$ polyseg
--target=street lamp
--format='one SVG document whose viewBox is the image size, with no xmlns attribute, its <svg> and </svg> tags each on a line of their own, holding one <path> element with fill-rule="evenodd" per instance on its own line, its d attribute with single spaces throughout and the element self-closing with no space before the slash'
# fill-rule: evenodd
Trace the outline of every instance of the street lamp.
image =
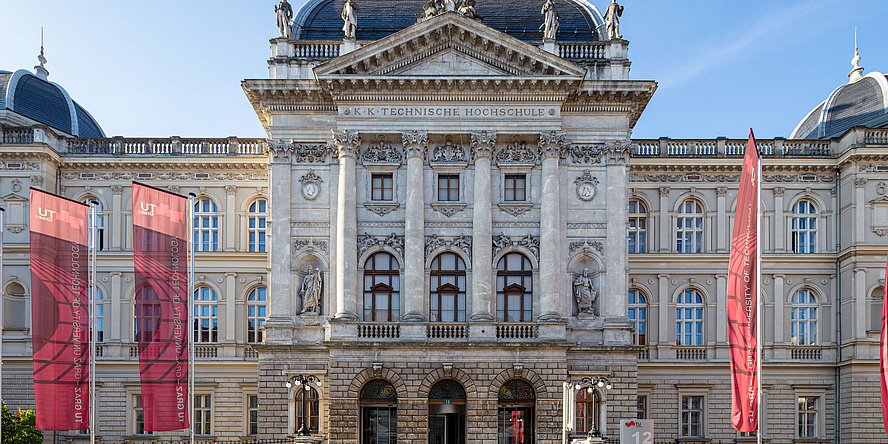
<svg viewBox="0 0 888 444">
<path fill-rule="evenodd" d="M 300 427 L 296 432 L 296 435 L 301 436 L 311 436 L 307 425 L 309 418 L 306 396 L 309 388 L 308 383 L 314 383 L 318 386 L 322 385 L 321 379 L 313 375 L 304 375 L 303 374 L 291 376 L 287 381 L 286 386 L 289 390 L 295 383 L 296 388 L 302 386 L 302 423 Z"/>
<path fill-rule="evenodd" d="M 592 377 L 583 377 L 574 387 L 577 391 L 583 388 L 595 386 L 599 388 L 605 388 L 609 391 L 612 387 L 612 386 L 607 377 L 599 376 Z M 597 420 L 600 418 L 594 418 L 592 425 L 592 430 L 589 431 L 588 438 L 595 438 L 601 436 L 597 426 Z"/>
</svg>

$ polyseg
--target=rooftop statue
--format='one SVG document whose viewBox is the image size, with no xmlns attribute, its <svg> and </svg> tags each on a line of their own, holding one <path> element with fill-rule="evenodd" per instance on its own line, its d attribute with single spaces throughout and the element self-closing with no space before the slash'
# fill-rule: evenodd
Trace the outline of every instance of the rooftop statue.
<svg viewBox="0 0 888 444">
<path fill-rule="evenodd" d="M 343 29 L 346 39 L 355 39 L 357 24 L 356 10 L 360 9 L 352 4 L 351 0 L 347 0 L 342 11 L 341 16 L 344 22 Z"/>
<path fill-rule="evenodd" d="M 276 22 L 279 29 L 281 38 L 289 38 L 291 31 L 291 23 L 293 12 L 291 5 L 286 0 L 282 0 L 279 5 L 275 7 L 276 17 Z"/>
<path fill-rule="evenodd" d="M 606 26 L 609 39 L 618 39 L 622 38 L 619 32 L 619 18 L 621 17 L 624 7 L 617 4 L 616 0 L 612 0 L 612 3 L 607 8 L 605 12 Z"/>
<path fill-rule="evenodd" d="M 421 21 L 438 15 L 442 11 L 439 11 L 438 6 L 436 0 L 428 0 L 423 7 L 423 13 L 416 16 Z"/>
<path fill-rule="evenodd" d="M 481 21 L 482 17 L 475 12 L 475 0 L 465 0 L 464 4 L 459 7 L 458 12 L 462 15 L 468 18 Z"/>
<path fill-rule="evenodd" d="M 553 0 L 547 0 L 543 6 L 541 12 L 544 17 L 544 24 L 539 28 L 543 30 L 543 38 L 547 40 L 554 40 L 560 23 L 560 19 L 556 10 L 555 9 L 555 5 Z"/>
<path fill-rule="evenodd" d="M 457 0 L 443 0 L 443 8 L 445 12 L 455 12 L 457 9 Z"/>
</svg>

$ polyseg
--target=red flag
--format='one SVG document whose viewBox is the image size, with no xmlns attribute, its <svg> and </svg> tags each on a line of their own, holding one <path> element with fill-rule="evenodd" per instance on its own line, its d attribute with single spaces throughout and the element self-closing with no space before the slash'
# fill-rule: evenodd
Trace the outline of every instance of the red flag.
<svg viewBox="0 0 888 444">
<path fill-rule="evenodd" d="M 760 272 L 758 268 L 758 244 L 760 161 L 754 137 L 751 130 L 743 163 L 736 208 L 730 256 L 727 290 L 727 305 L 728 331 L 731 361 L 732 403 L 731 421 L 734 428 L 742 432 L 758 430 L 758 401 L 759 393 L 757 381 L 758 363 L 757 336 L 757 282 Z"/>
<path fill-rule="evenodd" d="M 187 200 L 182 196 L 133 182 L 133 227 L 136 286 L 135 308 L 137 340 L 139 347 L 140 372 L 144 425 L 146 431 L 166 431 L 190 428 L 188 381 L 188 335 L 187 230 Z"/>
<path fill-rule="evenodd" d="M 89 344 L 88 209 L 87 205 L 32 188 L 30 192 L 30 243 L 33 365 L 37 429 L 42 430 L 83 430 L 89 428 Z"/>
<path fill-rule="evenodd" d="M 888 381 L 886 373 L 888 370 L 888 325 L 885 324 L 888 322 L 888 303 L 885 302 L 888 297 L 888 285 L 885 285 L 885 291 L 883 295 L 880 344 L 880 383 L 884 430 L 888 433 Z M 886 265 L 886 273 L 888 273 L 888 265 Z"/>
</svg>

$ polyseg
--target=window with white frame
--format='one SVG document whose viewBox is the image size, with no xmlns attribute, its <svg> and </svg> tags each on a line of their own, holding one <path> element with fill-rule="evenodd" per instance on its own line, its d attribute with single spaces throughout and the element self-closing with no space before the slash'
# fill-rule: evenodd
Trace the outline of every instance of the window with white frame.
<svg viewBox="0 0 888 444">
<path fill-rule="evenodd" d="M 95 293 L 96 297 L 95 306 L 95 313 L 90 313 L 93 317 L 96 327 L 96 342 L 104 342 L 104 304 L 103 306 L 104 299 L 102 289 L 95 286 Z M 89 295 L 90 305 L 90 312 L 92 309 L 93 287 L 90 287 Z"/>
<path fill-rule="evenodd" d="M 504 176 L 504 200 L 510 202 L 521 202 L 526 201 L 527 193 L 527 179 L 525 174 L 508 174 Z"/>
<path fill-rule="evenodd" d="M 704 396 L 696 395 L 694 396 L 681 396 L 680 429 L 680 437 L 703 437 L 704 405 Z"/>
<path fill-rule="evenodd" d="M 633 345 L 646 345 L 646 312 L 647 305 L 645 296 L 639 291 L 635 289 L 630 289 L 628 297 L 628 316 L 633 329 Z"/>
<path fill-rule="evenodd" d="M 3 329 L 24 329 L 29 327 L 27 323 L 29 319 L 28 310 L 29 306 L 26 292 L 24 287 L 19 282 L 13 282 L 6 287 L 6 291 L 4 296 Z"/>
<path fill-rule="evenodd" d="M 793 296 L 791 302 L 791 345 L 801 346 L 802 345 L 817 345 L 817 328 L 818 306 L 816 298 L 809 290 L 803 289 L 799 289 Z"/>
<path fill-rule="evenodd" d="M 688 289 L 679 294 L 676 305 L 676 345 L 683 346 L 699 346 L 703 345 L 703 334 L 704 304 L 702 296 L 695 290 Z"/>
<path fill-rule="evenodd" d="M 694 200 L 688 200 L 680 204 L 676 222 L 676 250 L 681 253 L 703 253 L 703 237 L 704 233 L 703 224 L 703 212 L 702 208 L 698 202 Z"/>
<path fill-rule="evenodd" d="M 211 199 L 203 198 L 196 201 L 194 205 L 193 232 L 194 251 L 218 251 L 219 245 L 219 234 L 218 207 Z"/>
<path fill-rule="evenodd" d="M 133 435 L 151 435 L 153 432 L 145 430 L 144 423 L 144 412 L 142 400 L 142 395 L 137 394 L 132 397 L 133 406 L 131 419 L 132 419 L 131 428 Z"/>
<path fill-rule="evenodd" d="M 264 287 L 258 287 L 249 294 L 247 301 L 247 343 L 262 343 L 262 327 L 265 321 L 267 304 L 267 289 Z"/>
<path fill-rule="evenodd" d="M 394 201 L 393 190 L 394 190 L 393 183 L 393 174 L 371 174 L 371 200 L 376 201 Z"/>
<path fill-rule="evenodd" d="M 798 396 L 798 409 L 797 414 L 798 422 L 797 426 L 798 438 L 818 438 L 818 410 L 820 402 L 820 398 L 811 396 Z"/>
<path fill-rule="evenodd" d="M 213 343 L 218 342 L 218 297 L 216 291 L 209 287 L 200 287 L 194 291 L 194 306 L 193 310 L 194 320 L 194 328 L 193 330 L 195 343 Z"/>
<path fill-rule="evenodd" d="M 248 240 L 249 252 L 266 252 L 266 236 L 267 214 L 267 201 L 264 199 L 259 199 L 251 204 L 248 211 Z"/>
<path fill-rule="evenodd" d="M 817 223 L 817 209 L 813 202 L 809 200 L 801 200 L 794 204 L 792 210 L 793 214 L 791 222 L 792 240 L 792 250 L 796 253 L 816 253 Z"/>
<path fill-rule="evenodd" d="M 459 174 L 438 174 L 438 201 L 459 201 Z"/>
<path fill-rule="evenodd" d="M 637 200 L 629 200 L 629 217 L 628 240 L 628 253 L 642 253 L 646 252 L 647 216 L 647 212 L 643 203 Z"/>
<path fill-rule="evenodd" d="M 257 435 L 259 430 L 259 422 L 258 418 L 259 414 L 258 395 L 252 394 L 247 395 L 247 435 L 252 436 Z"/>
<path fill-rule="evenodd" d="M 88 197 L 83 199 L 83 203 L 90 205 L 94 204 L 96 212 L 96 222 L 95 220 L 96 233 L 98 240 L 97 247 L 97 251 L 102 251 L 105 249 L 104 236 L 104 228 L 105 212 L 104 205 L 97 199 L 93 197 Z M 95 245 L 93 237 L 93 220 L 91 216 L 89 219 L 89 247 L 92 249 Z"/>
<path fill-rule="evenodd" d="M 199 394 L 194 396 L 194 418 L 193 431 L 195 435 L 212 435 L 212 395 Z"/>
</svg>

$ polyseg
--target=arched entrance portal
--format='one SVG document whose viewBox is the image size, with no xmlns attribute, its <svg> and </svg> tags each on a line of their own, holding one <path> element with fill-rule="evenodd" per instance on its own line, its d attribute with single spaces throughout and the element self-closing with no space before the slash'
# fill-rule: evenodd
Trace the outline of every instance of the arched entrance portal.
<svg viewBox="0 0 888 444">
<path fill-rule="evenodd" d="M 498 399 L 498 444 L 534 444 L 534 419 L 535 393 L 531 385 L 522 380 L 513 379 L 504 383 L 499 392 Z"/>
<path fill-rule="evenodd" d="M 466 440 L 466 391 L 458 381 L 451 379 L 443 379 L 434 384 L 429 391 L 429 444 L 464 444 Z"/>
</svg>

